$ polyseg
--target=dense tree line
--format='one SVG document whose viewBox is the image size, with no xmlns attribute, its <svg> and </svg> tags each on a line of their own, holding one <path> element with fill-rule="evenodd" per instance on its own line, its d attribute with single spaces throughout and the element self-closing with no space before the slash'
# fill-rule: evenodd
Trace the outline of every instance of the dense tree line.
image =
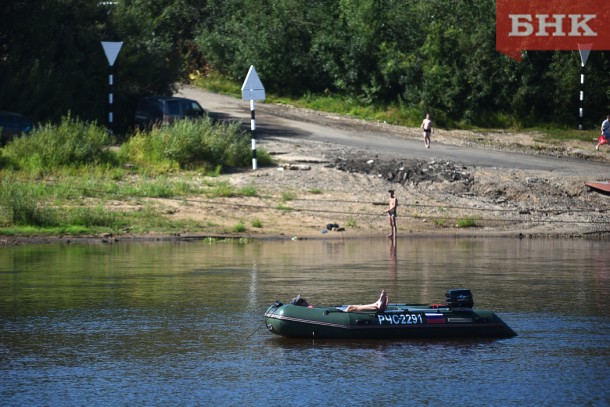
<svg viewBox="0 0 610 407">
<path fill-rule="evenodd" d="M 84 119 L 106 123 L 108 108 L 108 63 L 100 41 L 123 41 L 123 45 L 114 67 L 114 110 L 117 123 L 123 131 L 131 124 L 137 99 L 141 95 L 171 93 L 175 83 L 184 79 L 191 65 L 201 64 L 198 60 L 188 60 L 198 53 L 192 39 L 206 7 L 206 0 L 132 0 L 101 1 L 80 0 L 12 0 L 3 5 L 3 22 L 0 26 L 0 109 L 25 113 L 38 122 L 57 122 L 69 112 Z"/>
<path fill-rule="evenodd" d="M 116 108 L 117 118 L 129 123 L 137 97 L 144 94 L 167 93 L 192 70 L 207 67 L 241 82 L 251 64 L 255 66 L 268 91 L 284 95 L 300 96 L 310 93 L 338 94 L 353 97 L 363 104 L 392 104 L 432 112 L 439 120 L 494 126 L 501 121 L 534 124 L 545 122 L 576 124 L 579 103 L 580 59 L 578 52 L 525 52 L 520 64 L 497 52 L 495 48 L 495 2 L 491 0 L 121 0 L 114 2 L 91 2 L 87 0 L 15 0 L 4 5 L 3 24 L 0 28 L 0 109 L 23 111 L 37 119 L 55 120 L 69 110 L 85 119 L 105 120 L 108 66 L 99 41 L 121 40 L 125 42 L 115 66 Z M 585 125 L 590 128 L 610 110 L 610 52 L 592 52 L 585 70 Z"/>
</svg>

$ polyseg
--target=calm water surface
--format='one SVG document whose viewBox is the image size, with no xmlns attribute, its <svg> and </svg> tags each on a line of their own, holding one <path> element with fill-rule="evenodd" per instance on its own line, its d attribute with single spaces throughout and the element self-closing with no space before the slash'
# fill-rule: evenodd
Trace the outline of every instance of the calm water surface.
<svg viewBox="0 0 610 407">
<path fill-rule="evenodd" d="M 465 239 L 402 239 L 394 251 L 387 240 L 257 242 L 244 245 L 229 243 L 208 244 L 203 242 L 96 245 L 49 245 L 0 248 L 0 406 L 108 405 L 470 405 L 608 405 L 610 401 L 610 298 L 610 251 L 607 242 L 572 240 Z M 441 302 L 448 288 L 471 288 L 477 307 L 495 310 L 520 336 L 504 340 L 351 341 L 287 340 L 270 334 L 262 325 L 262 312 L 276 299 L 286 301 L 299 292 L 315 305 L 372 302 L 384 287 L 395 302 Z"/>
</svg>

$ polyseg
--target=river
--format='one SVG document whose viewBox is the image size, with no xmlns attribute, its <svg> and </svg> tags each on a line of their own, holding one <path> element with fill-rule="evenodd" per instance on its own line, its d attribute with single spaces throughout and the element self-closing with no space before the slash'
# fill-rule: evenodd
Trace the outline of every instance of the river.
<svg viewBox="0 0 610 407">
<path fill-rule="evenodd" d="M 395 247 L 381 239 L 226 242 L 208 242 L 26 245 L 0 248 L 0 406 L 195 405 L 292 405 L 317 406 L 422 405 L 608 405 L 610 401 L 610 320 L 606 314 L 610 300 L 610 253 L 607 242 L 579 240 L 404 238 Z M 496 340 L 339 341 L 289 340 L 270 334 L 261 322 L 264 311 L 276 298 L 285 302 L 300 292 L 312 304 L 339 304 L 373 302 L 383 287 L 394 302 L 441 302 L 447 289 L 470 288 L 477 308 L 492 309 L 519 334 L 515 338 Z"/>
</svg>

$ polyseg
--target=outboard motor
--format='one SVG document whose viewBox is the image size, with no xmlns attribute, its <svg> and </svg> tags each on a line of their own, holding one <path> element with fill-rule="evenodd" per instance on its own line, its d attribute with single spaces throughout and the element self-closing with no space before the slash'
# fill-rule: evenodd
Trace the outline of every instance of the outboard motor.
<svg viewBox="0 0 610 407">
<path fill-rule="evenodd" d="M 446 291 L 445 297 L 446 305 L 450 308 L 455 308 L 459 307 L 466 308 L 471 308 L 474 306 L 474 302 L 473 297 L 470 290 L 466 289 L 454 289 Z"/>
</svg>

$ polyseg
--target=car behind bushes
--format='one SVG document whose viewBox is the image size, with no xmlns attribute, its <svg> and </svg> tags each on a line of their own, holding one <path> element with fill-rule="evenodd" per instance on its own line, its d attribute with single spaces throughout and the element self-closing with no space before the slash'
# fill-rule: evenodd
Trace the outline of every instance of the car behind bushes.
<svg viewBox="0 0 610 407">
<path fill-rule="evenodd" d="M 178 120 L 203 117 L 205 111 L 197 101 L 190 99 L 175 97 L 145 97 L 139 100 L 135 115 L 135 127 L 141 129 L 149 129 L 155 125 L 168 125 Z"/>
<path fill-rule="evenodd" d="M 1 130 L 0 137 L 0 145 L 3 145 L 14 138 L 16 136 L 29 133 L 33 128 L 33 123 L 26 117 L 18 113 L 4 111 L 0 111 L 0 126 Z"/>
</svg>

